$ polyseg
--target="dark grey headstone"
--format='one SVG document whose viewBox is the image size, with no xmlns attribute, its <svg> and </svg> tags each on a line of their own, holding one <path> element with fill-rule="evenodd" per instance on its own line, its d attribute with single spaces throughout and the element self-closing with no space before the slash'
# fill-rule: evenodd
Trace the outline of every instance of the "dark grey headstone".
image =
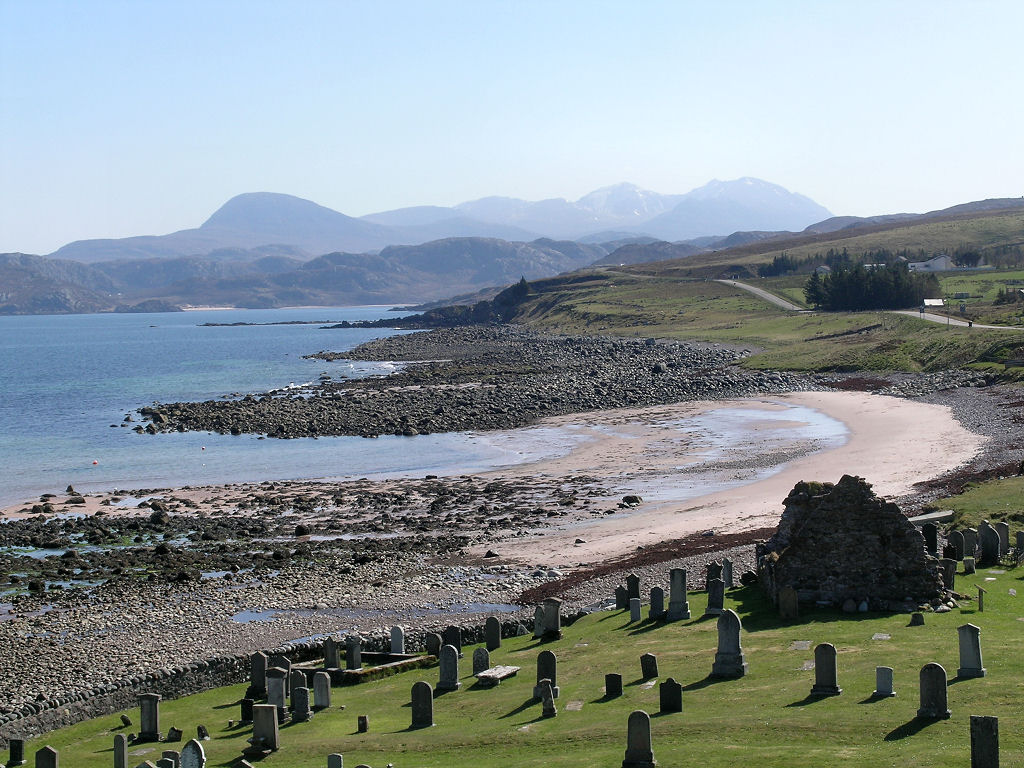
<svg viewBox="0 0 1024 768">
<path fill-rule="evenodd" d="M 668 621 L 674 621 L 691 618 L 687 595 L 687 570 L 680 568 L 670 569 L 670 586 L 669 605 L 667 615 Z"/>
<path fill-rule="evenodd" d="M 488 651 L 493 651 L 501 648 L 501 623 L 495 616 L 489 616 L 485 623 L 485 642 Z"/>
<path fill-rule="evenodd" d="M 624 759 L 622 764 L 623 768 L 656 768 L 652 748 L 650 716 L 642 710 L 635 710 L 629 716 L 627 728 L 627 746 Z"/>
<path fill-rule="evenodd" d="M 627 597 L 630 599 L 634 598 L 639 599 L 640 597 L 640 579 L 638 575 L 634 574 L 629 574 L 626 578 Z"/>
<path fill-rule="evenodd" d="M 843 690 L 838 686 L 837 675 L 837 653 L 833 644 L 823 643 L 815 646 L 815 682 L 811 689 L 811 696 L 832 696 L 841 694 Z"/>
<path fill-rule="evenodd" d="M 989 716 L 972 716 L 970 718 L 971 754 L 971 768 L 999 768 L 999 751 L 998 718 Z"/>
<path fill-rule="evenodd" d="M 618 697 L 622 695 L 623 689 L 623 682 L 622 675 L 617 673 L 609 673 L 605 675 L 605 696 L 608 698 Z"/>
<path fill-rule="evenodd" d="M 734 678 L 744 676 L 749 669 L 743 653 L 741 643 L 741 636 L 742 624 L 737 614 L 730 609 L 724 609 L 718 619 L 717 627 L 718 633 L 718 646 L 710 677 L 717 678 Z"/>
<path fill-rule="evenodd" d="M 658 665 L 656 656 L 650 653 L 646 653 L 640 656 L 641 676 L 642 680 L 649 680 L 658 677 Z"/>
<path fill-rule="evenodd" d="M 544 650 L 539 653 L 537 658 L 536 683 L 533 694 L 535 699 L 541 699 L 542 695 L 541 684 L 542 679 L 550 681 L 553 698 L 558 698 L 559 694 L 559 688 L 557 680 L 557 659 L 554 653 L 548 650 Z"/>
<path fill-rule="evenodd" d="M 920 693 L 920 706 L 917 713 L 918 717 L 929 719 L 948 719 L 952 713 L 948 710 L 947 687 L 947 676 L 943 667 L 936 663 L 930 663 L 921 668 L 919 677 Z"/>
<path fill-rule="evenodd" d="M 682 686 L 671 677 L 659 684 L 659 700 L 661 713 L 676 713 L 682 711 Z"/>
<path fill-rule="evenodd" d="M 415 729 L 434 726 L 433 711 L 433 691 L 428 682 L 418 681 L 412 686 L 411 697 L 411 727 Z"/>
</svg>

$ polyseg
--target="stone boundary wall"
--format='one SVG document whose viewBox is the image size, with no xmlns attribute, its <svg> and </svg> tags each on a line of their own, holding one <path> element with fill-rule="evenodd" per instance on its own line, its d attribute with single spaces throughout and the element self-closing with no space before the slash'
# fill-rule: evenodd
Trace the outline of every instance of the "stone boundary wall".
<svg viewBox="0 0 1024 768">
<path fill-rule="evenodd" d="M 7 748 L 9 738 L 33 738 L 54 730 L 94 718 L 108 715 L 138 707 L 138 696 L 143 693 L 158 693 L 166 699 L 174 699 L 224 686 L 246 682 L 250 676 L 249 653 L 214 657 L 209 659 L 133 677 L 64 697 L 26 705 L 21 711 L 0 716 L 0 748 Z M 323 658 L 324 637 L 313 640 L 284 644 L 265 653 L 286 655 L 294 664 Z M 529 632 L 533 622 L 532 618 L 502 621 L 502 638 L 510 638 Z M 363 637 L 363 648 L 368 651 L 386 652 L 390 650 L 390 634 L 386 631 Z M 439 631 L 448 624 L 411 629 L 406 632 L 406 646 L 422 649 L 426 633 Z M 464 645 L 473 645 L 484 641 L 484 624 L 460 625 Z M 580 611 L 562 619 L 563 625 L 570 625 L 588 612 Z"/>
</svg>

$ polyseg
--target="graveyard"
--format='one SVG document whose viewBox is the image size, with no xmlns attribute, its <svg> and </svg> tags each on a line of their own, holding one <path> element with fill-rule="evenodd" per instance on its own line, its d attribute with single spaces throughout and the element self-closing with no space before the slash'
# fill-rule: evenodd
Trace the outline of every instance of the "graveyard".
<svg viewBox="0 0 1024 768">
<path fill-rule="evenodd" d="M 622 589 L 643 596 L 626 607 L 594 611 L 536 638 L 534 632 L 504 638 L 484 656 L 485 645 L 439 646 L 440 637 L 428 641 L 433 655 L 386 677 L 350 685 L 333 669 L 329 694 L 313 671 L 328 665 L 348 666 L 360 647 L 337 639 L 309 669 L 308 684 L 286 703 L 293 710 L 277 729 L 277 748 L 253 764 L 291 768 L 325 766 L 589 766 L 650 765 L 642 738 L 648 714 L 654 763 L 664 766 L 736 766 L 738 762 L 793 766 L 962 766 L 971 765 L 972 717 L 997 717 L 1001 765 L 1024 764 L 1024 731 L 1020 724 L 1020 699 L 1024 686 L 1024 656 L 1019 651 L 1024 609 L 1016 593 L 1024 586 L 1024 573 L 1004 561 L 968 574 L 958 562 L 953 599 L 916 611 L 875 611 L 801 605 L 796 617 L 783 618 L 757 583 L 720 588 L 726 573 L 690 574 L 685 602 L 675 589 L 669 601 L 670 573 L 658 584 L 632 583 Z M 181 751 L 202 725 L 210 737 L 200 742 L 208 766 L 241 766 L 254 726 L 240 723 L 247 683 L 158 702 L 158 725 L 136 707 L 52 732 L 24 744 L 29 765 L 46 745 L 56 750 L 63 765 L 84 768 L 115 766 L 114 740 L 156 727 L 164 739 L 177 728 L 180 742 L 128 740 L 124 765 L 159 764 L 165 750 Z M 272 729 L 277 707 L 255 702 L 257 729 Z M 979 750 L 991 720 L 975 720 Z M 653 619 L 647 595 L 657 587 L 654 603 L 666 613 Z M 485 666 L 499 682 L 474 677 L 474 666 Z M 739 626 L 740 649 L 721 642 Z M 287 676 L 274 671 L 265 677 L 269 688 Z M 627 755 L 627 723 L 638 738 Z M 408 654 L 426 653 L 410 635 Z M 271 700 L 285 706 L 283 691 L 270 691 Z M 979 586 L 986 591 L 979 607 Z"/>
</svg>

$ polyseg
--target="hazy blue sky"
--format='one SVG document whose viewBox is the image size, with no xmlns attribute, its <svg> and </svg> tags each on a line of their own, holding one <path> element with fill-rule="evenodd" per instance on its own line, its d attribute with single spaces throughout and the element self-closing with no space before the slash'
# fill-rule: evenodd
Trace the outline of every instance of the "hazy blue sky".
<svg viewBox="0 0 1024 768">
<path fill-rule="evenodd" d="M 685 192 L 714 178 L 759 177 L 798 191 L 842 215 L 928 210 L 977 198 L 1024 195 L 1024 59 L 1021 54 L 1024 2 L 854 1 L 772 2 L 487 2 L 344 2 L 0 0 L 0 251 L 48 252 L 73 239 L 164 233 L 198 225 L 228 198 L 241 192 L 265 190 L 299 195 L 354 216 L 418 203 L 447 205 L 491 194 L 537 199 L 580 196 L 597 187 L 627 180 L 660 192 Z"/>
</svg>

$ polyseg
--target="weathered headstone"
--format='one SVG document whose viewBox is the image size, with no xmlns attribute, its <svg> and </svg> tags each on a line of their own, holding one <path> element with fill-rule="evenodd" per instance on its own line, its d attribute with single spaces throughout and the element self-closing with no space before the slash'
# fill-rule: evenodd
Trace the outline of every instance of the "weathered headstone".
<svg viewBox="0 0 1024 768">
<path fill-rule="evenodd" d="M 286 674 L 285 681 L 285 696 L 290 695 L 290 675 L 292 667 L 291 661 L 285 654 L 271 654 L 268 658 L 268 668 L 275 667 L 285 670 Z"/>
<path fill-rule="evenodd" d="M 708 581 L 708 603 L 704 616 L 716 616 L 722 613 L 724 606 L 724 599 L 725 585 L 723 580 L 715 578 Z"/>
<path fill-rule="evenodd" d="M 925 618 L 923 614 L 919 612 L 915 612 L 911 614 L 909 626 L 923 626 L 925 623 Z"/>
<path fill-rule="evenodd" d="M 412 686 L 411 697 L 411 728 L 416 729 L 434 726 L 433 711 L 433 691 L 428 682 L 418 681 Z"/>
<path fill-rule="evenodd" d="M 325 672 L 316 672 L 313 678 L 313 706 L 315 710 L 321 710 L 331 707 L 331 679 L 329 674 Z"/>
<path fill-rule="evenodd" d="M 157 760 L 155 764 L 155 768 L 178 768 L 176 761 L 168 757 L 164 757 Z"/>
<path fill-rule="evenodd" d="M 252 698 L 261 698 L 266 695 L 266 683 L 265 679 L 268 662 L 266 654 L 258 651 L 250 655 L 250 688 L 249 693 Z"/>
<path fill-rule="evenodd" d="M 40 749 L 35 754 L 35 768 L 59 768 L 59 754 L 57 750 L 47 745 Z"/>
<path fill-rule="evenodd" d="M 664 597 L 664 591 L 662 587 L 651 587 L 650 594 L 650 604 L 648 613 L 648 617 L 652 620 L 659 620 L 665 616 Z"/>
<path fill-rule="evenodd" d="M 548 718 L 557 716 L 557 711 L 554 700 L 552 681 L 546 678 L 539 681 L 538 686 L 540 690 L 540 698 L 542 705 L 542 717 Z"/>
<path fill-rule="evenodd" d="M 441 647 L 439 659 L 440 663 L 438 690 L 448 691 L 457 690 L 461 687 L 458 665 L 459 661 L 459 654 L 454 645 L 446 644 Z"/>
<path fill-rule="evenodd" d="M 450 645 L 455 648 L 459 658 L 463 656 L 462 647 L 462 640 L 461 629 L 457 626 L 453 625 L 449 625 L 442 633 L 443 644 Z"/>
<path fill-rule="evenodd" d="M 165 741 L 169 743 L 172 742 L 179 742 L 183 737 L 183 730 L 173 726 L 168 729 Z"/>
<path fill-rule="evenodd" d="M 485 647 L 477 647 L 474 651 L 472 659 L 472 667 L 474 676 L 487 669 L 490 668 L 490 662 L 489 653 Z"/>
<path fill-rule="evenodd" d="M 989 567 L 998 564 L 999 559 L 1000 539 L 999 535 L 994 528 L 989 525 L 987 521 L 983 521 L 979 524 L 978 532 L 980 555 L 977 559 L 978 566 L 983 567 Z"/>
<path fill-rule="evenodd" d="M 671 677 L 659 684 L 659 701 L 661 713 L 676 713 L 682 711 L 682 686 Z"/>
<path fill-rule="evenodd" d="M 160 729 L 159 706 L 162 697 L 158 694 L 152 693 L 145 693 L 138 696 L 141 715 L 139 741 L 159 741 L 162 736 Z"/>
<path fill-rule="evenodd" d="M 964 557 L 975 557 L 977 552 L 978 540 L 978 534 L 977 529 L 972 528 L 968 528 L 961 531 L 964 538 Z"/>
<path fill-rule="evenodd" d="M 629 605 L 629 597 L 627 588 L 620 584 L 615 588 L 615 604 L 616 610 L 628 609 Z"/>
<path fill-rule="evenodd" d="M 283 723 L 287 717 L 287 700 L 286 696 L 288 673 L 284 668 L 276 667 L 270 667 L 267 671 L 267 703 L 277 708 L 279 720 Z M 254 705 L 254 723 L 256 708 Z"/>
<path fill-rule="evenodd" d="M 542 692 L 540 684 L 542 680 L 546 680 L 550 681 L 553 698 L 558 698 L 559 694 L 559 687 L 557 681 L 557 660 L 555 654 L 547 649 L 539 653 L 537 658 L 536 683 L 533 693 L 534 699 L 540 699 Z"/>
<path fill-rule="evenodd" d="M 924 522 L 921 527 L 921 531 L 924 539 L 926 551 L 933 556 L 937 556 L 938 546 L 938 528 L 936 524 L 932 522 Z"/>
<path fill-rule="evenodd" d="M 955 587 L 955 578 L 957 566 L 957 560 L 950 558 L 942 558 L 938 561 L 943 580 L 944 587 L 948 590 L 953 590 Z"/>
<path fill-rule="evenodd" d="M 971 768 L 999 768 L 999 751 L 998 718 L 989 716 L 972 716 L 970 718 L 971 758 Z"/>
<path fill-rule="evenodd" d="M 197 740 L 190 740 L 182 749 L 179 762 L 180 768 L 205 768 L 206 764 L 206 758 L 204 749 L 201 743 Z"/>
<path fill-rule="evenodd" d="M 1015 540 L 1015 547 L 1019 557 L 1024 552 L 1024 530 L 1016 531 Z"/>
<path fill-rule="evenodd" d="M 205 725 L 199 724 L 197 726 L 197 734 L 196 739 L 200 741 L 208 741 L 211 739 L 209 731 Z"/>
<path fill-rule="evenodd" d="M 180 752 L 171 750 L 166 750 L 162 752 L 161 760 L 157 762 L 159 766 L 162 761 L 170 768 L 180 768 Z"/>
<path fill-rule="evenodd" d="M 543 602 L 543 639 L 548 640 L 554 640 L 561 639 L 562 635 L 561 628 L 561 618 L 560 613 L 562 602 L 559 598 L 548 597 Z"/>
<path fill-rule="evenodd" d="M 640 598 L 640 579 L 638 575 L 630 573 L 626 578 L 626 586 L 628 598 Z"/>
<path fill-rule="evenodd" d="M 393 654 L 405 654 L 405 633 L 403 627 L 395 625 L 390 628 L 390 652 Z"/>
<path fill-rule="evenodd" d="M 243 698 L 240 702 L 240 720 L 241 724 L 251 724 L 253 717 L 253 707 L 255 703 L 255 700 L 251 698 Z"/>
<path fill-rule="evenodd" d="M 982 654 L 980 644 L 980 628 L 969 623 L 958 627 L 960 665 L 957 671 L 957 678 L 976 678 L 985 676 L 986 672 L 982 662 Z"/>
<path fill-rule="evenodd" d="M 971 575 L 976 573 L 976 561 L 974 557 L 965 556 L 963 559 L 963 567 L 965 575 Z"/>
<path fill-rule="evenodd" d="M 306 677 L 303 671 L 294 668 L 289 675 L 289 696 L 294 698 L 294 692 L 296 687 L 307 687 L 307 682 Z"/>
<path fill-rule="evenodd" d="M 346 670 L 358 670 L 362 668 L 361 656 L 362 646 L 362 638 L 357 635 L 351 635 L 346 638 L 345 644 L 346 646 Z"/>
<path fill-rule="evenodd" d="M 622 675 L 617 673 L 609 673 L 605 675 L 605 697 L 608 698 L 618 697 L 622 695 L 623 689 Z"/>
<path fill-rule="evenodd" d="M 706 566 L 705 590 L 709 590 L 711 581 L 716 580 L 722 580 L 723 567 L 721 562 L 713 561 Z"/>
<path fill-rule="evenodd" d="M 9 738 L 9 759 L 7 765 L 8 767 L 25 765 L 26 763 L 24 748 L 25 744 L 23 738 Z"/>
<path fill-rule="evenodd" d="M 778 610 L 780 618 L 784 620 L 794 620 L 799 618 L 799 599 L 797 590 L 790 586 L 786 586 L 779 591 L 778 600 Z"/>
<path fill-rule="evenodd" d="M 639 622 L 642 618 L 642 613 L 641 600 L 638 598 L 630 598 L 630 622 Z"/>
<path fill-rule="evenodd" d="M 635 710 L 629 715 L 627 727 L 627 743 L 622 768 L 655 768 L 656 764 L 654 758 L 652 748 L 650 716 L 643 710 Z"/>
<path fill-rule="evenodd" d="M 113 760 L 114 768 L 128 768 L 128 744 L 127 737 L 123 734 L 116 734 L 114 738 L 113 753 Z"/>
<path fill-rule="evenodd" d="M 724 609 L 717 621 L 718 639 L 717 650 L 710 677 L 717 678 L 732 678 L 744 676 L 749 668 L 742 651 L 741 640 L 742 624 L 737 614 L 730 609 Z"/>
<path fill-rule="evenodd" d="M 339 753 L 332 753 L 327 756 L 327 768 L 344 768 L 343 755 Z"/>
<path fill-rule="evenodd" d="M 327 637 L 324 642 L 324 665 L 326 669 L 333 669 L 340 668 L 340 649 L 337 641 L 332 637 Z"/>
<path fill-rule="evenodd" d="M 443 644 L 443 639 L 440 634 L 431 632 L 426 634 L 424 637 L 424 643 L 427 654 L 437 657 L 440 653 L 440 649 Z"/>
<path fill-rule="evenodd" d="M 872 696 L 875 698 L 891 697 L 896 696 L 893 685 L 893 667 L 878 666 L 876 669 L 876 686 Z"/>
<path fill-rule="evenodd" d="M 917 717 L 929 719 L 948 719 L 952 713 L 948 710 L 947 687 L 947 676 L 944 668 L 936 663 L 930 663 L 921 668 L 919 677 L 920 693 L 920 707 L 917 712 Z"/>
<path fill-rule="evenodd" d="M 962 561 L 965 555 L 965 542 L 963 532 L 957 530 L 953 530 L 947 536 L 947 541 L 953 549 L 954 557 L 957 561 Z"/>
<path fill-rule="evenodd" d="M 811 689 L 811 696 L 829 696 L 838 695 L 842 693 L 837 681 L 837 653 L 834 645 L 827 643 L 817 644 L 814 651 L 815 661 L 815 682 Z"/>
<path fill-rule="evenodd" d="M 252 739 L 253 747 L 276 752 L 279 748 L 278 708 L 272 704 L 258 704 L 253 706 L 253 720 Z"/>
<path fill-rule="evenodd" d="M 357 733 L 365 733 L 369 731 L 369 716 L 364 714 L 357 716 Z"/>
<path fill-rule="evenodd" d="M 668 612 L 667 617 L 669 621 L 674 621 L 691 618 L 687 595 L 687 570 L 680 568 L 670 569 L 670 591 Z"/>
<path fill-rule="evenodd" d="M 308 687 L 297 686 L 292 689 L 291 704 L 292 716 L 294 722 L 308 722 L 313 716 L 310 699 L 310 691 Z"/>
<path fill-rule="evenodd" d="M 658 677 L 658 665 L 656 656 L 650 653 L 646 653 L 640 656 L 641 675 L 641 679 L 648 680 Z"/>
<path fill-rule="evenodd" d="M 1007 555 L 1010 549 L 1010 529 L 1009 524 L 1003 521 L 998 521 L 993 526 L 999 538 L 999 553 L 1000 557 Z"/>
<path fill-rule="evenodd" d="M 544 633 L 544 610 L 542 605 L 535 606 L 533 621 L 533 638 L 538 639 L 542 638 Z"/>
<path fill-rule="evenodd" d="M 721 577 L 725 584 L 725 589 L 730 589 L 734 588 L 733 561 L 727 557 L 723 557 L 722 562 L 722 568 Z"/>
<path fill-rule="evenodd" d="M 485 623 L 485 643 L 488 651 L 493 651 L 501 648 L 501 623 L 495 616 L 489 616 Z"/>
</svg>

